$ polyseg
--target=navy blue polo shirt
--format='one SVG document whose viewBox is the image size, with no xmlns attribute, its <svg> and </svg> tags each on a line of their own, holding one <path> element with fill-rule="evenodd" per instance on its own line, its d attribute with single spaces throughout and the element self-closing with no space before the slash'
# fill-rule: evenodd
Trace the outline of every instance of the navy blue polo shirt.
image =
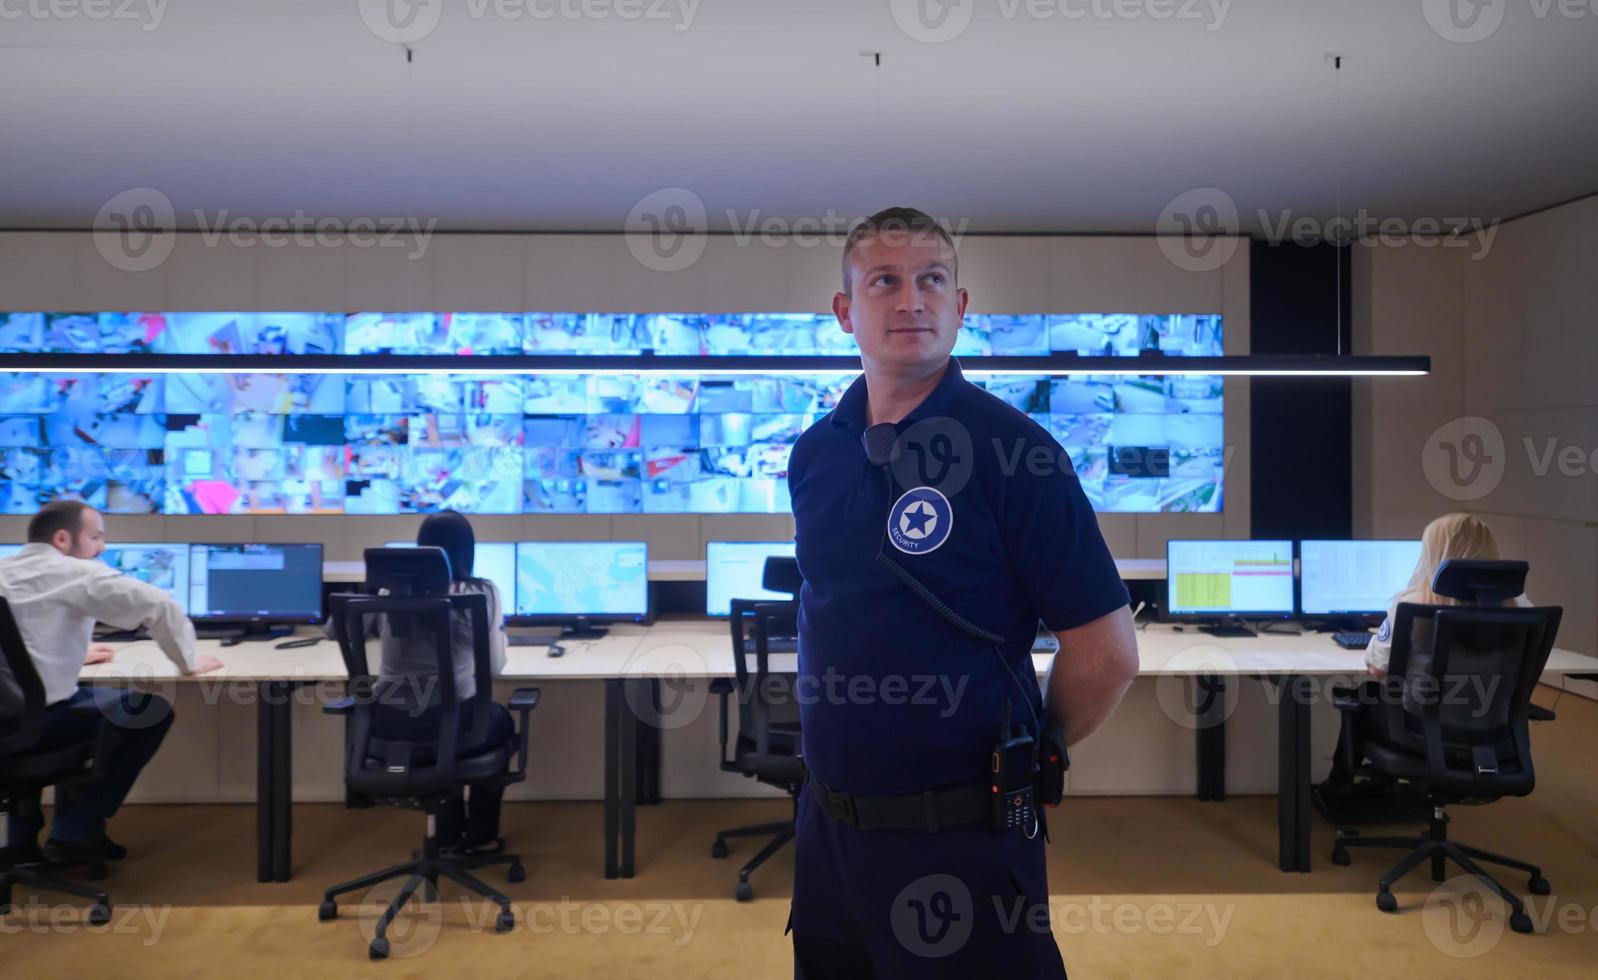
<svg viewBox="0 0 1598 980">
<path fill-rule="evenodd" d="M 803 586 L 800 597 L 797 696 L 801 706 L 803 754 L 812 775 L 834 790 L 862 795 L 889 796 L 981 781 L 1006 700 L 1018 721 L 1042 717 L 1041 697 L 1029 655 L 1039 622 L 1056 631 L 1082 626 L 1127 604 L 1128 596 L 1068 457 L 1048 432 L 1015 408 L 967 381 L 953 358 L 935 390 L 895 428 L 901 434 L 898 461 L 886 468 L 870 464 L 861 440 L 869 419 L 866 379 L 856 379 L 834 410 L 811 426 L 795 444 L 788 470 Z M 1004 638 L 997 651 L 946 622 L 875 558 L 881 549 L 966 620 Z"/>
</svg>

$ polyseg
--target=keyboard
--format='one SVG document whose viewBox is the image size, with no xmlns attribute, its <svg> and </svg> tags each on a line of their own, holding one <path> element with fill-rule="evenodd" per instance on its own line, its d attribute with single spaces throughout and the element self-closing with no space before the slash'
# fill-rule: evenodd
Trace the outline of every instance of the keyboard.
<svg viewBox="0 0 1598 980">
<path fill-rule="evenodd" d="M 1338 645 L 1346 649 L 1366 649 L 1374 636 L 1368 632 L 1338 632 L 1331 635 L 1333 640 Z"/>
<path fill-rule="evenodd" d="M 774 636 L 768 638 L 767 653 L 797 653 L 797 636 Z M 745 637 L 745 649 L 747 653 L 757 653 L 757 646 L 753 637 Z"/>
<path fill-rule="evenodd" d="M 558 634 L 548 633 L 507 633 L 506 640 L 507 646 L 518 647 L 532 646 L 537 647 L 548 647 L 559 639 Z"/>
</svg>

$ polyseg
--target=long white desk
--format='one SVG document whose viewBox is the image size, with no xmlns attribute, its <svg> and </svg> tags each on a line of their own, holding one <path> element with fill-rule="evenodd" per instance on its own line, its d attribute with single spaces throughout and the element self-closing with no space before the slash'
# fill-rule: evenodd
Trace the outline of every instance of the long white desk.
<svg viewBox="0 0 1598 980">
<path fill-rule="evenodd" d="M 1227 678 L 1258 677 L 1275 685 L 1279 715 L 1278 790 L 1280 867 L 1285 871 L 1309 871 L 1310 791 L 1309 705 L 1327 694 L 1330 684 L 1353 683 L 1364 675 L 1363 651 L 1340 649 L 1325 634 L 1269 634 L 1247 638 L 1217 638 L 1156 624 L 1139 632 L 1140 677 L 1192 678 L 1205 699 L 1191 723 L 1198 741 L 1200 799 L 1223 800 L 1224 686 Z M 605 861 L 607 877 L 632 877 L 636 804 L 659 802 L 658 773 L 661 728 L 641 720 L 632 705 L 653 704 L 659 682 L 711 681 L 736 677 L 728 626 L 724 621 L 682 620 L 643 626 L 618 626 L 598 641 L 565 641 L 566 656 L 552 659 L 542 647 L 509 647 L 504 682 L 601 681 L 605 683 Z M 241 686 L 257 700 L 259 734 L 257 780 L 259 880 L 286 881 L 290 875 L 292 749 L 288 713 L 298 686 L 325 685 L 325 700 L 341 695 L 346 673 L 336 645 L 330 639 L 310 647 L 277 651 L 269 641 L 225 648 L 210 639 L 199 650 L 223 661 L 221 670 L 197 676 L 182 677 L 151 642 L 123 644 L 112 663 L 83 668 L 81 681 L 100 683 L 132 683 L 159 688 L 172 684 L 198 684 L 213 704 Z M 1553 683 L 1568 675 L 1598 675 L 1598 659 L 1556 648 L 1541 679 Z M 793 672 L 795 654 L 774 654 L 770 660 L 773 672 Z M 1041 677 L 1052 656 L 1038 653 L 1033 662 Z M 708 694 L 678 710 L 705 711 Z"/>
<path fill-rule="evenodd" d="M 648 577 L 650 581 L 704 581 L 706 577 L 706 562 L 702 560 L 655 559 L 648 562 Z M 1123 580 L 1163 580 L 1166 576 L 1166 562 L 1162 559 L 1117 559 L 1116 564 Z M 365 566 L 363 561 L 328 561 L 323 564 L 324 581 L 343 583 L 364 581 Z"/>
</svg>

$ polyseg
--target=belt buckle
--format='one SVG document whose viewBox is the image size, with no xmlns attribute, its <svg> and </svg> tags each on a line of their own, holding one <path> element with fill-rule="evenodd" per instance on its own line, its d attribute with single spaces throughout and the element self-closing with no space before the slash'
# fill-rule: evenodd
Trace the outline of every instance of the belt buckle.
<svg viewBox="0 0 1598 980">
<path fill-rule="evenodd" d="M 827 807 L 830 814 L 834 819 L 852 826 L 858 826 L 858 817 L 853 798 L 847 795 L 833 792 L 829 792 L 827 796 Z"/>
</svg>

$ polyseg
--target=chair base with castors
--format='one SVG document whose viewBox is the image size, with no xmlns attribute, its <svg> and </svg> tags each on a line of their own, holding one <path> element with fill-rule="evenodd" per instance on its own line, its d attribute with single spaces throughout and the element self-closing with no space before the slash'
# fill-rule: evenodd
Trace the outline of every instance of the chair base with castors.
<svg viewBox="0 0 1598 980">
<path fill-rule="evenodd" d="M 13 910 L 13 888 L 18 885 L 86 899 L 92 902 L 87 915 L 88 925 L 108 925 L 111 917 L 111 902 L 107 892 L 60 878 L 53 872 L 85 865 L 42 861 L 15 864 L 0 874 L 0 916 L 9 915 Z M 104 864 L 87 865 L 90 880 L 102 879 L 107 872 Z"/>
<path fill-rule="evenodd" d="M 750 901 L 753 896 L 752 886 L 749 881 L 751 874 L 776 853 L 793 840 L 795 832 L 794 820 L 787 820 L 725 830 L 718 833 L 710 852 L 712 858 L 724 859 L 730 854 L 726 843 L 729 838 L 772 835 L 772 839 L 740 869 L 738 883 L 735 890 L 735 896 L 738 901 Z"/>
<path fill-rule="evenodd" d="M 326 890 L 318 911 L 319 921 L 329 921 L 338 918 L 337 897 L 352 892 L 363 891 L 389 880 L 405 878 L 405 883 L 377 921 L 369 948 L 370 959 L 385 959 L 390 951 L 386 932 L 407 903 L 421 891 L 421 901 L 437 901 L 439 879 L 446 879 L 496 904 L 499 908 L 494 929 L 502 934 L 514 930 L 515 918 L 510 898 L 470 874 L 471 870 L 494 865 L 508 865 L 507 876 L 511 883 L 525 881 L 525 870 L 518 855 L 509 853 L 485 854 L 459 854 L 441 851 L 435 834 L 436 814 L 431 811 L 428 815 L 428 833 L 419 858 L 341 883 Z"/>
<path fill-rule="evenodd" d="M 1530 933 L 1534 927 L 1521 900 L 1481 867 L 1477 862 L 1491 863 L 1525 872 L 1529 875 L 1528 888 L 1535 895 L 1550 895 L 1551 886 L 1538 867 L 1521 861 L 1450 841 L 1447 835 L 1447 825 L 1450 820 L 1440 805 L 1434 809 L 1426 836 L 1363 836 L 1355 832 L 1338 829 L 1330 860 L 1344 867 L 1352 862 L 1347 848 L 1358 847 L 1408 849 L 1409 853 L 1381 878 L 1375 903 L 1381 911 L 1393 913 L 1398 911 L 1397 899 L 1392 893 L 1393 886 L 1413 869 L 1429 861 L 1432 881 L 1441 882 L 1447 878 L 1447 862 L 1451 861 L 1467 873 L 1473 875 L 1499 895 L 1510 908 L 1509 925 L 1514 932 Z"/>
</svg>

